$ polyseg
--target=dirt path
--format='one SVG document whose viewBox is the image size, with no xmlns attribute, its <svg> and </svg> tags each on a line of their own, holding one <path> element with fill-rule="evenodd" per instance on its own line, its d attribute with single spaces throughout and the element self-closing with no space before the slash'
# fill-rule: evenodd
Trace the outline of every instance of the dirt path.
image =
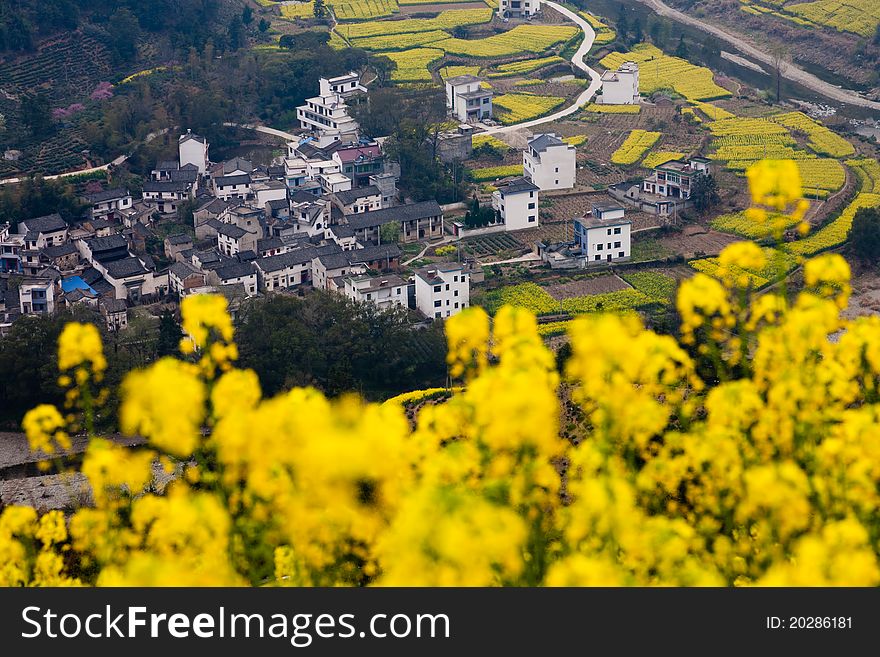
<svg viewBox="0 0 880 657">
<path fill-rule="evenodd" d="M 582 18 L 573 12 L 555 2 L 546 0 L 545 4 L 549 6 L 579 26 L 584 34 L 584 39 L 580 46 L 571 59 L 573 65 L 588 74 L 591 80 L 590 85 L 575 99 L 574 103 L 564 109 L 543 117 L 514 125 L 488 128 L 486 132 L 480 134 L 492 134 L 497 135 L 552 122 L 570 115 L 576 112 L 592 98 L 601 85 L 600 76 L 597 72 L 586 65 L 584 59 L 592 47 L 596 35 L 594 29 Z"/>
<path fill-rule="evenodd" d="M 673 9 L 660 0 L 639 0 L 658 14 L 707 32 L 732 45 L 749 56 L 774 69 L 774 59 L 772 55 L 757 48 L 740 37 L 725 30 Z M 880 102 L 872 101 L 851 90 L 842 88 L 825 81 L 789 62 L 784 62 L 781 67 L 783 77 L 834 100 L 851 105 L 880 110 Z"/>
</svg>

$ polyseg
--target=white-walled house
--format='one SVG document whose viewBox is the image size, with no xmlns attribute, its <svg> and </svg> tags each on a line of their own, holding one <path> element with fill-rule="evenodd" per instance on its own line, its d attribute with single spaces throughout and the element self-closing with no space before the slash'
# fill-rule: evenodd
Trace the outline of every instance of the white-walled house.
<svg viewBox="0 0 880 657">
<path fill-rule="evenodd" d="M 51 314 L 55 311 L 56 283 L 51 277 L 24 277 L 19 284 L 19 309 L 22 314 Z"/>
<path fill-rule="evenodd" d="M 541 0 L 499 0 L 499 4 L 497 13 L 500 18 L 528 18 L 541 11 Z"/>
<path fill-rule="evenodd" d="M 602 104 L 638 104 L 640 99 L 639 90 L 639 65 L 633 62 L 625 62 L 615 71 L 606 71 L 601 75 L 602 93 L 596 101 Z"/>
<path fill-rule="evenodd" d="M 319 84 L 320 91 L 318 96 L 306 99 L 305 104 L 297 107 L 297 116 L 301 128 L 312 131 L 317 137 L 317 146 L 325 146 L 337 141 L 357 141 L 359 127 L 356 121 L 348 115 L 348 109 L 343 96 L 333 90 L 330 81 L 320 77 Z"/>
<path fill-rule="evenodd" d="M 574 225 L 575 242 L 581 254 L 585 259 L 587 264 L 598 262 L 612 262 L 629 259 L 631 252 L 631 221 L 625 218 L 625 210 L 619 206 L 593 206 L 591 217 L 575 218 Z"/>
<path fill-rule="evenodd" d="M 212 179 L 212 183 L 214 194 L 217 198 L 224 200 L 228 200 L 233 198 L 241 200 L 247 200 L 251 194 L 251 176 L 248 174 L 237 174 L 226 176 L 219 176 Z"/>
<path fill-rule="evenodd" d="M 552 133 L 534 135 L 528 142 L 527 148 L 523 153 L 523 164 L 524 178 L 538 186 L 541 190 L 570 189 L 575 186 L 576 176 L 576 148 L 572 145 L 567 143 Z"/>
<path fill-rule="evenodd" d="M 41 249 L 48 246 L 59 246 L 68 240 L 68 225 L 58 213 L 24 220 L 18 223 L 18 234 L 24 235 L 24 249 Z"/>
<path fill-rule="evenodd" d="M 377 276 L 361 275 L 345 277 L 343 293 L 352 300 L 363 303 L 370 303 L 381 309 L 396 307 L 407 307 L 408 301 L 407 282 L 398 275 L 383 275 Z"/>
<path fill-rule="evenodd" d="M 446 318 L 456 314 L 469 305 L 470 280 L 461 263 L 440 263 L 418 269 L 415 273 L 415 301 L 417 309 L 429 318 Z"/>
<path fill-rule="evenodd" d="M 268 202 L 278 200 L 285 200 L 288 198 L 287 187 L 285 183 L 277 180 L 269 180 L 265 182 L 251 184 L 251 190 L 255 197 L 257 206 L 263 208 Z"/>
<path fill-rule="evenodd" d="M 159 213 L 168 214 L 176 212 L 178 206 L 193 196 L 193 185 L 183 181 L 145 181 L 142 187 L 142 195 L 144 203 L 155 208 Z"/>
<path fill-rule="evenodd" d="M 517 178 L 507 183 L 499 185 L 497 190 L 493 192 L 492 205 L 496 213 L 496 222 L 504 224 L 505 230 L 509 231 L 539 227 L 539 211 L 538 186 L 524 178 Z"/>
<path fill-rule="evenodd" d="M 257 269 L 259 282 L 259 289 L 264 292 L 289 288 L 309 282 L 311 275 L 311 265 L 314 254 L 314 249 L 307 248 L 293 250 L 277 255 L 257 259 L 254 263 Z"/>
<path fill-rule="evenodd" d="M 694 179 L 700 175 L 711 175 L 710 159 L 698 157 L 687 160 L 676 160 L 670 161 L 656 167 L 651 175 L 643 181 L 642 190 L 646 193 L 668 198 L 678 198 L 686 200 L 690 198 Z"/>
<path fill-rule="evenodd" d="M 212 285 L 219 286 L 241 284 L 247 296 L 256 296 L 258 289 L 258 280 L 256 268 L 252 262 L 239 262 L 229 264 L 207 272 L 207 282 Z"/>
<path fill-rule="evenodd" d="M 337 206 L 342 210 L 344 215 L 349 215 L 378 210 L 382 209 L 382 195 L 377 187 L 371 185 L 357 189 L 341 191 L 333 195 Z"/>
<path fill-rule="evenodd" d="M 447 79 L 445 83 L 446 95 L 446 105 L 449 112 L 458 120 L 463 123 L 492 118 L 492 91 L 481 87 L 481 80 L 473 75 L 462 75 Z"/>
<path fill-rule="evenodd" d="M 179 165 L 182 167 L 188 164 L 192 164 L 197 167 L 199 174 L 205 174 L 208 167 L 208 151 L 209 145 L 204 137 L 195 134 L 188 130 L 186 134 L 182 135 L 179 139 L 178 149 L 179 151 Z"/>
<path fill-rule="evenodd" d="M 358 94 L 367 92 L 367 88 L 360 83 L 360 77 L 358 73 L 352 71 L 344 75 L 331 78 L 327 80 L 330 91 L 344 98 L 348 98 Z"/>
<path fill-rule="evenodd" d="M 104 218 L 112 219 L 121 218 L 123 211 L 128 210 L 132 208 L 132 197 L 128 190 L 123 188 L 116 188 L 84 195 L 83 200 L 90 206 L 88 211 L 90 219 Z"/>
</svg>

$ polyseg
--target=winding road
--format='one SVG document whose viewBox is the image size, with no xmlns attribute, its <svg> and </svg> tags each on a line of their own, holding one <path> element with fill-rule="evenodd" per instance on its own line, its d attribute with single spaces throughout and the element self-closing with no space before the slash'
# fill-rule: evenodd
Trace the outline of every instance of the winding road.
<svg viewBox="0 0 880 657">
<path fill-rule="evenodd" d="M 661 0 L 637 0 L 660 15 L 709 33 L 730 44 L 743 53 L 775 69 L 774 59 L 772 55 L 757 48 L 740 37 L 714 25 L 707 23 L 668 6 Z M 780 68 L 783 77 L 831 99 L 848 104 L 880 111 L 880 102 L 870 100 L 852 90 L 839 87 L 825 81 L 789 62 L 783 62 Z M 555 3 L 547 2 L 552 5 L 556 8 Z"/>
<path fill-rule="evenodd" d="M 549 0 L 545 0 L 544 4 L 552 8 L 579 26 L 584 34 L 584 40 L 571 59 L 573 65 L 586 73 L 590 78 L 590 86 L 575 99 L 574 103 L 561 110 L 540 118 L 508 126 L 496 126 L 490 127 L 484 132 L 479 134 L 490 134 L 497 135 L 552 122 L 570 115 L 576 112 L 584 105 L 591 100 L 601 85 L 600 75 L 585 64 L 584 59 L 591 49 L 596 36 L 595 32 L 588 22 L 578 15 L 557 3 Z"/>
</svg>

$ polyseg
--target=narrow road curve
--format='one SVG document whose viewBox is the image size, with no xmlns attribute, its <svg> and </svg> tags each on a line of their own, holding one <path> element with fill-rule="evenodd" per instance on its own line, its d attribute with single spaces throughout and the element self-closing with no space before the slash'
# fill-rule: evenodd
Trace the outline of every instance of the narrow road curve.
<svg viewBox="0 0 880 657">
<path fill-rule="evenodd" d="M 549 0 L 545 0 L 544 4 L 551 7 L 558 12 L 578 25 L 584 33 L 584 39 L 580 46 L 571 59 L 573 65 L 587 74 L 590 78 L 590 86 L 575 99 L 574 103 L 564 109 L 540 118 L 512 125 L 491 127 L 485 132 L 479 134 L 503 134 L 552 122 L 570 115 L 576 112 L 584 105 L 592 99 L 601 84 L 600 75 L 585 64 L 584 59 L 592 47 L 596 34 L 588 22 L 578 15 L 557 3 Z"/>
<path fill-rule="evenodd" d="M 686 24 L 713 35 L 732 45 L 745 54 L 773 68 L 775 66 L 773 56 L 751 45 L 742 38 L 723 29 L 707 23 L 668 6 L 661 0 L 638 0 L 659 15 L 667 17 L 681 23 Z M 869 100 L 852 90 L 839 87 L 825 81 L 789 62 L 783 62 L 780 68 L 783 77 L 831 99 L 851 105 L 880 110 L 880 102 Z"/>
</svg>

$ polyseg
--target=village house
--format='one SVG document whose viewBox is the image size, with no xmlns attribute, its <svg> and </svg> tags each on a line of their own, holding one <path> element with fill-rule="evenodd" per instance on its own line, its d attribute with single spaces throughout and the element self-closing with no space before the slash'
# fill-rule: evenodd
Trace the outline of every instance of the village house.
<svg viewBox="0 0 880 657">
<path fill-rule="evenodd" d="M 360 303 L 370 303 L 381 309 L 397 307 L 408 307 L 407 281 L 396 275 L 381 275 L 377 276 L 361 275 L 346 277 L 344 281 L 343 293 L 349 298 Z"/>
<path fill-rule="evenodd" d="M 353 96 L 367 92 L 367 88 L 361 84 L 359 74 L 353 71 L 346 74 L 328 79 L 327 81 L 330 91 L 346 99 Z"/>
<path fill-rule="evenodd" d="M 237 173 L 232 175 L 225 175 L 212 178 L 211 183 L 213 192 L 216 197 L 225 201 L 232 199 L 237 199 L 243 201 L 251 198 L 251 178 L 249 173 Z"/>
<path fill-rule="evenodd" d="M 527 228 L 534 228 L 539 225 L 538 186 L 524 178 L 518 178 L 506 183 L 500 184 L 492 197 L 492 206 L 496 213 L 496 223 L 503 223 L 507 231 L 519 230 Z"/>
<path fill-rule="evenodd" d="M 47 246 L 59 246 L 68 240 L 68 225 L 58 213 L 40 217 L 28 219 L 19 222 L 18 227 L 19 234 L 24 235 L 24 245 L 26 249 L 41 249 Z"/>
<path fill-rule="evenodd" d="M 144 203 L 155 208 L 160 214 L 172 214 L 176 212 L 179 205 L 193 197 L 193 184 L 181 181 L 145 181 L 142 188 L 142 194 Z"/>
<path fill-rule="evenodd" d="M 339 166 L 339 171 L 352 181 L 352 186 L 356 188 L 366 186 L 370 184 L 369 180 L 372 175 L 383 173 L 385 158 L 378 143 L 364 139 L 357 143 L 342 146 L 333 152 L 332 158 Z"/>
<path fill-rule="evenodd" d="M 574 219 L 574 234 L 577 250 L 586 260 L 585 264 L 596 262 L 612 262 L 629 259 L 631 252 L 631 221 L 625 218 L 625 209 L 619 206 L 607 205 L 597 205 L 592 208 L 592 216 Z"/>
<path fill-rule="evenodd" d="M 98 305 L 104 318 L 108 331 L 113 332 L 117 332 L 128 327 L 127 306 L 125 300 L 109 299 L 102 299 Z"/>
<path fill-rule="evenodd" d="M 288 200 L 288 189 L 284 182 L 276 180 L 265 180 L 267 181 L 252 184 L 251 190 L 255 198 L 255 203 L 258 207 L 263 208 L 272 201 Z"/>
<path fill-rule="evenodd" d="M 117 232 L 120 226 L 116 223 L 105 217 L 99 217 L 95 218 L 87 218 L 81 223 L 81 228 L 90 232 L 93 237 L 105 237 Z"/>
<path fill-rule="evenodd" d="M 482 88 L 480 79 L 472 75 L 462 75 L 447 79 L 445 83 L 446 95 L 446 107 L 450 114 L 463 124 L 492 118 L 492 100 L 493 94 L 492 90 Z"/>
<path fill-rule="evenodd" d="M 435 200 L 431 200 L 362 213 L 346 217 L 348 225 L 355 231 L 355 235 L 361 244 L 379 244 L 381 240 L 380 231 L 382 226 L 389 223 L 398 223 L 400 227 L 399 240 L 405 243 L 443 237 L 443 211 Z"/>
<path fill-rule="evenodd" d="M 459 125 L 455 130 L 449 130 L 441 132 L 437 135 L 436 144 L 436 150 L 438 158 L 445 163 L 459 162 L 471 158 L 473 151 L 473 141 L 474 127 L 464 123 Z"/>
<path fill-rule="evenodd" d="M 20 311 L 22 315 L 35 314 L 50 314 L 54 312 L 56 307 L 56 298 L 60 292 L 57 279 L 49 276 L 29 276 L 22 279 L 18 288 Z"/>
<path fill-rule="evenodd" d="M 217 232 L 217 248 L 220 253 L 229 256 L 234 256 L 243 251 L 256 251 L 257 247 L 257 238 L 255 233 L 251 233 L 244 229 L 232 223 L 225 223 L 221 221 L 217 221 L 215 225 Z"/>
<path fill-rule="evenodd" d="M 643 181 L 642 189 L 645 193 L 670 198 L 690 199 L 694 180 L 698 175 L 710 175 L 710 161 L 705 158 L 695 157 L 688 160 L 672 160 L 656 167 L 651 175 Z"/>
<path fill-rule="evenodd" d="M 82 199 L 89 206 L 88 213 L 89 218 L 94 219 L 104 218 L 110 220 L 121 220 L 124 212 L 132 207 L 132 197 L 128 190 L 123 188 L 115 188 L 85 195 Z"/>
<path fill-rule="evenodd" d="M 229 264 L 207 272 L 207 282 L 211 285 L 218 286 L 241 285 L 245 293 L 248 297 L 255 296 L 258 291 L 258 282 L 257 271 L 253 262 L 239 262 Z"/>
<path fill-rule="evenodd" d="M 178 261 L 183 259 L 182 252 L 193 249 L 193 241 L 191 235 L 182 232 L 181 234 L 171 235 L 165 238 L 164 243 L 164 254 L 169 260 Z"/>
<path fill-rule="evenodd" d="M 208 153 L 209 145 L 205 138 L 195 134 L 188 130 L 187 133 L 179 138 L 178 150 L 179 154 L 179 162 L 180 168 L 190 163 L 196 167 L 199 174 L 205 174 L 207 170 L 209 161 Z"/>
<path fill-rule="evenodd" d="M 117 234 L 106 237 L 77 240 L 76 244 L 82 258 L 88 261 L 91 265 L 112 288 L 116 299 L 128 299 L 134 303 L 139 303 L 145 298 L 155 298 L 164 294 L 168 288 L 168 275 L 149 270 L 142 259 L 131 254 L 126 240 L 122 235 Z M 94 287 L 93 283 L 86 281 Z"/>
<path fill-rule="evenodd" d="M 524 178 L 536 185 L 542 190 L 569 189 L 575 187 L 576 177 L 576 148 L 572 145 L 567 143 L 552 133 L 536 134 L 529 142 L 523 154 L 523 166 Z"/>
<path fill-rule="evenodd" d="M 201 197 L 193 213 L 195 236 L 197 240 L 203 240 L 216 235 L 216 232 L 208 222 L 212 219 L 216 219 L 233 205 L 229 202 L 210 196 L 207 197 Z"/>
<path fill-rule="evenodd" d="M 207 285 L 206 274 L 193 265 L 186 262 L 176 262 L 168 270 L 169 291 L 181 298 L 182 298 Z"/>
<path fill-rule="evenodd" d="M 77 267 L 80 261 L 79 252 L 76 247 L 72 242 L 68 242 L 59 246 L 49 246 L 41 250 L 41 258 L 43 263 L 56 269 L 62 272 L 71 271 Z"/>
<path fill-rule="evenodd" d="M 499 0 L 497 13 L 500 18 L 523 18 L 528 19 L 541 11 L 541 0 Z"/>
<path fill-rule="evenodd" d="M 469 275 L 465 271 L 463 265 L 459 263 L 438 263 L 418 269 L 415 273 L 415 298 L 416 308 L 427 317 L 436 319 L 447 318 L 458 313 L 469 305 L 470 284 Z"/>
<path fill-rule="evenodd" d="M 357 141 L 359 127 L 356 121 L 348 115 L 348 109 L 343 95 L 333 91 L 330 80 L 323 78 L 319 78 L 319 96 L 307 98 L 305 104 L 297 107 L 297 117 L 300 123 L 300 128 L 311 131 L 315 134 L 317 145 L 322 146 L 337 141 Z"/>
<path fill-rule="evenodd" d="M 24 247 L 24 235 L 12 232 L 12 227 L 10 223 L 0 224 L 0 273 L 6 273 L 8 272 L 19 273 L 23 271 L 21 258 L 21 252 Z"/>
<path fill-rule="evenodd" d="M 625 62 L 615 71 L 608 70 L 601 75 L 601 94 L 597 98 L 597 102 L 603 104 L 636 104 L 640 103 L 639 84 L 639 65 L 633 62 Z"/>
<path fill-rule="evenodd" d="M 381 173 L 369 177 L 369 185 L 378 188 L 381 199 L 381 209 L 392 207 L 397 196 L 397 184 L 398 176 L 392 173 Z"/>
<path fill-rule="evenodd" d="M 332 197 L 345 216 L 382 209 L 382 197 L 378 188 L 371 185 L 356 189 L 341 191 L 336 194 Z"/>
<path fill-rule="evenodd" d="M 307 247 L 293 250 L 277 255 L 258 259 L 253 263 L 257 269 L 260 291 L 269 291 L 285 289 L 309 282 L 311 274 L 311 265 L 315 250 Z"/>
</svg>

